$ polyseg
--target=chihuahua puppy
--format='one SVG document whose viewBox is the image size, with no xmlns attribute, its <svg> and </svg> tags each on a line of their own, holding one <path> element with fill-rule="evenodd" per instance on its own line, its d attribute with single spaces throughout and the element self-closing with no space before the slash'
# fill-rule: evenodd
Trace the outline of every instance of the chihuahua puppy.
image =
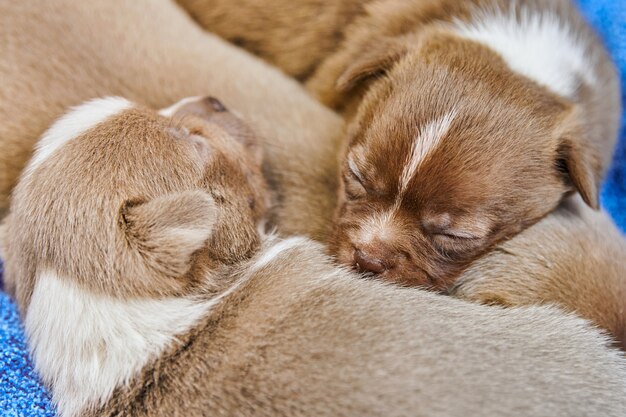
<svg viewBox="0 0 626 417">
<path fill-rule="evenodd" d="M 335 200 L 326 196 L 324 189 L 337 187 L 337 148 L 343 133 L 343 123 L 340 117 L 311 98 L 299 84 L 252 56 L 203 31 L 171 0 L 158 0 L 142 3 L 119 0 L 96 0 L 84 3 L 67 0 L 27 1 L 5 2 L 0 5 L 0 80 L 0 199 L 0 216 L 9 203 L 10 192 L 31 154 L 34 144 L 48 126 L 68 107 L 98 96 L 120 95 L 154 108 L 161 108 L 186 96 L 209 94 L 221 97 L 226 105 L 249 122 L 262 139 L 261 146 L 266 153 L 264 171 L 277 198 L 268 221 L 279 226 L 286 233 L 306 234 L 317 239 L 326 239 L 329 232 L 327 218 L 332 216 Z M 301 218 L 318 219 L 304 222 Z"/>
<path fill-rule="evenodd" d="M 118 97 L 90 101 L 65 114 L 44 134 L 15 191 L 7 224 L 7 274 L 14 282 L 36 368 L 50 389 L 60 416 L 175 416 L 238 415 L 273 416 L 488 416 L 567 416 L 582 415 L 623 416 L 626 412 L 626 358 L 606 346 L 606 339 L 582 320 L 550 308 L 499 309 L 365 279 L 334 265 L 319 245 L 304 238 L 279 239 L 262 235 L 256 230 L 266 214 L 266 189 L 261 173 L 259 146 L 254 133 L 214 99 L 189 99 L 158 113 Z"/>
<path fill-rule="evenodd" d="M 310 90 L 328 105 L 345 112 L 350 122 L 341 169 L 339 202 L 332 241 L 333 251 L 341 262 L 393 282 L 447 289 L 463 269 L 499 243 L 521 232 L 555 209 L 565 196 L 577 191 L 591 208 L 598 208 L 598 189 L 610 161 L 617 134 L 620 111 L 618 78 L 607 52 L 569 0 L 351 0 L 331 1 L 325 0 L 259 2 L 248 0 L 178 0 L 204 27 L 269 59 L 305 82 Z"/>
<path fill-rule="evenodd" d="M 581 315 L 610 332 L 621 347 L 626 351 L 626 240 L 606 213 L 592 211 L 578 198 L 572 198 L 547 217 L 514 238 L 498 246 L 488 254 L 474 263 L 460 276 L 450 294 L 466 299 L 491 304 L 515 306 L 541 303 L 555 304 Z"/>
</svg>

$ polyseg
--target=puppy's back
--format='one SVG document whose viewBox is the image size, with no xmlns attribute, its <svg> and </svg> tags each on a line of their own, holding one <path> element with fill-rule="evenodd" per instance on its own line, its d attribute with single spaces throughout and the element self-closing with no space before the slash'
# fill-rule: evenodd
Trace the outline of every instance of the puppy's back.
<svg viewBox="0 0 626 417">
<path fill-rule="evenodd" d="M 418 290 L 402 289 L 373 281 L 363 281 L 354 275 L 334 268 L 317 245 L 301 241 L 284 247 L 269 263 L 259 257 L 251 263 L 252 274 L 244 286 L 226 299 L 196 330 L 182 339 L 184 349 L 171 349 L 127 391 L 118 391 L 117 399 L 102 413 L 107 415 L 124 410 L 130 404 L 158 402 L 158 407 L 145 415 L 176 415 L 179 397 L 188 399 L 189 411 L 210 410 L 213 414 L 241 415 L 394 416 L 418 415 L 431 416 L 563 416 L 586 415 L 621 416 L 626 410 L 626 368 L 623 356 L 607 347 L 606 338 L 580 319 L 549 308 L 535 307 L 509 310 L 472 304 Z M 150 383 L 156 374 L 167 375 L 160 387 Z"/>
</svg>

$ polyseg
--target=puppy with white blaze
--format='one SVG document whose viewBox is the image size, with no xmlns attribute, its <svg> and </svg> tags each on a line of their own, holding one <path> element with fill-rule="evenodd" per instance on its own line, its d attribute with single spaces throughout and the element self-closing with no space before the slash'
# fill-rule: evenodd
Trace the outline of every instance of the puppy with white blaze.
<svg viewBox="0 0 626 417">
<path fill-rule="evenodd" d="M 342 112 L 349 123 L 341 159 L 338 200 L 331 240 L 332 251 L 342 263 L 390 282 L 445 291 L 450 289 L 468 266 L 554 211 L 570 194 L 579 194 L 588 206 L 598 209 L 600 184 L 611 162 L 621 114 L 618 73 L 601 42 L 581 16 L 572 0 L 321 0 L 260 2 L 256 0 L 177 0 L 205 28 L 251 50 L 304 81 L 308 89 L 324 103 Z"/>
<path fill-rule="evenodd" d="M 282 240 L 259 232 L 268 208 L 268 193 L 261 171 L 261 156 L 255 133 L 214 98 L 192 99 L 158 112 L 119 98 L 95 99 L 69 111 L 42 136 L 33 158 L 16 187 L 7 222 L 5 249 L 7 273 L 21 310 L 36 369 L 49 388 L 60 416 L 436 416 L 626 416 L 626 358 L 608 346 L 607 339 L 584 320 L 544 307 L 502 309 L 474 304 L 420 290 L 401 288 L 375 280 L 364 280 L 351 271 L 336 267 L 320 245 L 299 237 Z"/>
</svg>

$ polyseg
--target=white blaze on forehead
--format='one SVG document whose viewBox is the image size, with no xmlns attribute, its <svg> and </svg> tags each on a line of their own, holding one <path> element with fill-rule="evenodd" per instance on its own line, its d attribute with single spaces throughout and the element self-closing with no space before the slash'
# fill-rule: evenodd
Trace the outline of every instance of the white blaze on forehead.
<svg viewBox="0 0 626 417">
<path fill-rule="evenodd" d="M 197 96 L 187 97 L 182 99 L 176 103 L 166 108 L 159 110 L 159 114 L 166 117 L 170 117 L 174 115 L 180 108 L 187 104 L 199 101 L 203 97 Z"/>
<path fill-rule="evenodd" d="M 422 127 L 414 142 L 410 152 L 407 158 L 407 161 L 400 178 L 400 188 L 396 203 L 398 204 L 405 192 L 418 167 L 427 157 L 440 143 L 448 131 L 456 115 L 456 111 L 451 111 L 439 119 L 432 121 Z"/>
<path fill-rule="evenodd" d="M 123 300 L 104 295 L 94 294 L 77 286 L 72 280 L 48 271 L 39 275 L 25 319 L 25 326 L 30 348 L 37 370 L 46 384 L 52 387 L 53 398 L 61 417 L 71 417 L 81 415 L 86 406 L 101 405 L 109 399 L 116 387 L 129 381 L 179 335 L 187 331 L 216 304 L 220 297 L 205 302 L 190 298 L 139 298 Z"/>
<path fill-rule="evenodd" d="M 124 98 L 116 97 L 106 97 L 108 98 L 95 99 L 73 108 L 55 122 L 52 125 L 43 135 L 37 144 L 34 154 L 26 168 L 25 175 L 29 175 L 32 172 L 43 162 L 69 141 L 79 136 L 97 125 L 127 109 L 132 108 L 133 104 Z"/>
<path fill-rule="evenodd" d="M 482 43 L 502 56 L 512 70 L 531 79 L 558 94 L 569 98 L 575 93 L 581 80 L 594 85 L 597 81 L 594 71 L 594 57 L 589 55 L 589 47 L 584 38 L 553 12 L 548 10 L 531 10 L 522 7 L 521 13 L 497 11 L 481 11 L 475 14 L 471 22 L 456 21 L 454 31 L 462 37 Z"/>
</svg>

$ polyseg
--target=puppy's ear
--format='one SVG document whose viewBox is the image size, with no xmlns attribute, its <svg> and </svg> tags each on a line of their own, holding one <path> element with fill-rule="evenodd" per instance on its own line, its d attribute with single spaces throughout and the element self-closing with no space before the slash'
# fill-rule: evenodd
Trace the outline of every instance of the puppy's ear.
<svg viewBox="0 0 626 417">
<path fill-rule="evenodd" d="M 558 151 L 557 168 L 564 173 L 571 184 L 580 194 L 587 205 L 596 210 L 600 208 L 599 193 L 603 176 L 603 171 L 598 157 L 595 153 L 593 148 L 589 146 L 583 146 L 583 142 L 580 130 L 576 129 L 567 132 L 561 137 Z"/>
<path fill-rule="evenodd" d="M 365 47 L 361 48 L 355 56 L 353 61 L 346 69 L 337 80 L 336 85 L 337 90 L 342 93 L 346 93 L 370 79 L 373 79 L 386 73 L 401 57 L 405 55 L 408 49 L 403 43 L 396 39 L 389 38 L 370 44 Z"/>
<path fill-rule="evenodd" d="M 260 138 L 249 124 L 245 122 L 238 116 L 230 112 L 223 112 L 216 115 L 210 120 L 225 131 L 234 139 L 243 145 L 244 147 L 253 158 L 256 163 L 260 166 L 263 160 L 263 152 Z"/>
<path fill-rule="evenodd" d="M 241 143 L 248 151 L 259 165 L 262 163 L 263 156 L 262 152 L 261 141 L 253 129 L 236 114 L 228 109 L 221 101 L 214 97 L 209 96 L 190 100 L 185 102 L 174 111 L 173 118 L 184 118 L 185 116 L 192 115 L 199 118 L 216 125 L 227 133 L 234 139 Z"/>
<path fill-rule="evenodd" d="M 127 200 L 120 209 L 119 223 L 127 240 L 134 251 L 134 255 L 140 258 L 141 264 L 151 272 L 156 272 L 168 277 L 176 278 L 185 274 L 191 266 L 192 255 L 206 244 L 211 235 L 217 215 L 217 211 L 214 201 L 207 193 L 200 191 L 187 191 L 158 197 L 147 201 Z"/>
</svg>

